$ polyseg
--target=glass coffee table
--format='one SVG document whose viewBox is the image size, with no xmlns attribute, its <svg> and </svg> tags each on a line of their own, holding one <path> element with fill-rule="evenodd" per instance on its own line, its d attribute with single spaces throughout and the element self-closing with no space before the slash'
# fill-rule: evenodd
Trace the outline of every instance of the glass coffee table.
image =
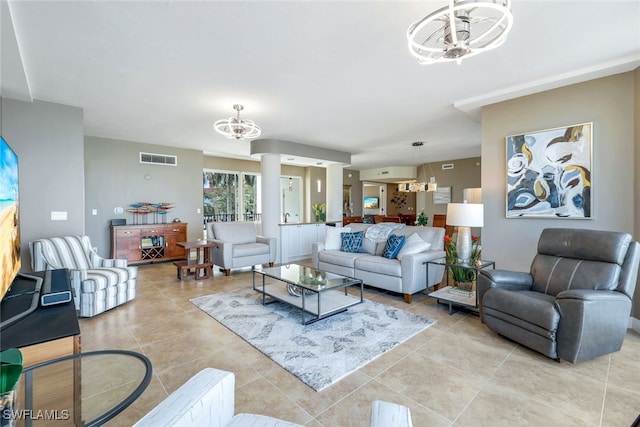
<svg viewBox="0 0 640 427">
<path fill-rule="evenodd" d="M 100 426 L 113 418 L 125 409 L 142 394 L 151 380 L 152 368 L 150 360 L 143 355 L 132 351 L 120 350 L 104 350 L 75 354 L 48 361 L 25 368 L 16 388 L 13 400 L 12 416 L 5 419 L 9 425 L 18 427 L 43 426 Z"/>
<path fill-rule="evenodd" d="M 253 271 L 253 289 L 263 295 L 263 304 L 279 301 L 300 308 L 302 315 L 302 323 L 306 325 L 347 310 L 350 307 L 364 302 L 362 280 L 322 271 L 309 267 L 296 264 L 289 264 L 281 266 L 265 268 Z M 348 288 L 352 286 L 359 286 L 360 292 L 359 298 L 348 293 Z M 262 281 L 261 286 L 256 284 L 256 274 L 262 275 Z M 308 321 L 306 315 L 311 315 Z"/>
</svg>

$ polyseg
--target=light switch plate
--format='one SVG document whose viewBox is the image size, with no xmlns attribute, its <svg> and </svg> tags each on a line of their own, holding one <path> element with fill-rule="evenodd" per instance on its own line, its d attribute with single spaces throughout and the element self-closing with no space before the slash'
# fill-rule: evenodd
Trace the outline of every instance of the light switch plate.
<svg viewBox="0 0 640 427">
<path fill-rule="evenodd" d="M 67 219 L 67 212 L 65 211 L 51 211 L 51 220 L 54 221 L 66 221 Z"/>
</svg>

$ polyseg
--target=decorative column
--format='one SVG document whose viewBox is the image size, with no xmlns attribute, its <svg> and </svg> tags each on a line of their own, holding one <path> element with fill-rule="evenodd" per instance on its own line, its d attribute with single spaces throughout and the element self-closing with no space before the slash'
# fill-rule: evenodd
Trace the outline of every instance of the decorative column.
<svg viewBox="0 0 640 427">
<path fill-rule="evenodd" d="M 332 163 L 327 166 L 326 171 L 326 221 L 343 221 L 343 207 L 342 203 L 343 187 L 343 164 L 339 163 Z"/>
<path fill-rule="evenodd" d="M 279 154 L 261 154 L 261 174 L 262 178 L 261 182 L 262 200 L 262 236 L 279 238 L 280 208 L 279 199 L 280 201 L 280 185 L 281 163 L 281 158 Z"/>
</svg>

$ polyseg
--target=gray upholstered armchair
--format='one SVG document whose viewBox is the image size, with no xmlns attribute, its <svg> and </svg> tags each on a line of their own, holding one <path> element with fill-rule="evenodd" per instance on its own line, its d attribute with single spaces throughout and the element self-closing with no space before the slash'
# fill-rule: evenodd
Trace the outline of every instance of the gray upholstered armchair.
<svg viewBox="0 0 640 427">
<path fill-rule="evenodd" d="M 211 250 L 211 259 L 213 264 L 223 269 L 226 276 L 230 275 L 230 269 L 235 268 L 254 266 L 258 264 L 268 264 L 272 267 L 276 259 L 277 239 L 257 235 L 255 224 L 251 222 L 210 222 L 206 224 L 207 240 L 217 243 Z"/>
<path fill-rule="evenodd" d="M 551 358 L 573 362 L 590 359 L 620 350 L 627 331 L 640 260 L 640 243 L 631 240 L 631 235 L 626 233 L 573 229 L 545 229 L 540 236 L 537 253 L 531 265 L 529 273 L 500 270 L 479 270 L 477 285 L 481 320 L 492 330 Z"/>
</svg>

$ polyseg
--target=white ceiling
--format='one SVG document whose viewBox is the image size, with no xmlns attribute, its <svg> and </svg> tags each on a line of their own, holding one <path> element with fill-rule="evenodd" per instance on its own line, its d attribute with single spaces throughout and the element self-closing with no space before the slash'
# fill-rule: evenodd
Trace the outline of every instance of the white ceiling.
<svg viewBox="0 0 640 427">
<path fill-rule="evenodd" d="M 255 121 L 263 130 L 261 138 L 278 139 L 351 152 L 353 169 L 417 165 L 427 162 L 480 156 L 481 135 L 478 108 L 491 102 L 632 69 L 640 65 L 640 1 L 513 1 L 514 26 L 502 48 L 465 60 L 460 66 L 453 63 L 419 65 L 408 52 L 405 33 L 410 24 L 445 3 L 441 1 L 252 1 L 10 1 L 2 18 L 3 49 L 7 40 L 7 9 L 10 13 L 20 55 L 9 55 L 10 49 L 3 50 L 2 96 L 25 97 L 83 107 L 86 135 L 196 149 L 217 156 L 249 158 L 249 141 L 228 140 L 213 131 L 214 121 L 234 115 L 232 104 L 241 102 L 246 107 L 241 116 Z M 21 59 L 28 88 L 8 72 Z M 417 149 L 410 146 L 413 141 L 424 141 L 426 145 Z"/>
</svg>

